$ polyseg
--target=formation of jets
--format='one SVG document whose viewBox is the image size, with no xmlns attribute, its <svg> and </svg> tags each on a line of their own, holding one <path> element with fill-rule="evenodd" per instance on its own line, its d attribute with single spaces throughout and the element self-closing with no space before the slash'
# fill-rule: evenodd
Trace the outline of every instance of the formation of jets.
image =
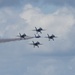
<svg viewBox="0 0 75 75">
<path fill-rule="evenodd" d="M 18 33 L 20 34 L 16 36 L 19 38 L 15 38 L 5 39 L 0 39 L 0 43 L 13 41 L 21 40 L 25 40 L 35 38 L 40 38 L 42 37 L 38 34 L 40 33 L 41 35 L 43 30 L 44 31 L 46 30 L 41 28 L 42 27 L 38 28 L 35 27 L 35 30 L 32 31 L 36 31 L 36 34 L 34 34 L 34 37 L 27 36 L 24 32 L 24 34 Z M 53 42 L 55 38 L 57 38 L 53 33 L 52 35 L 46 34 L 48 35 L 44 38 L 48 38 L 50 42 L 50 40 L 53 40 Z M 39 45 L 43 45 L 41 43 L 37 41 L 38 42 L 31 41 L 33 42 L 29 45 L 33 45 L 34 49 L 36 45 L 39 49 Z"/>
<path fill-rule="evenodd" d="M 36 34 L 34 34 L 34 37 L 30 37 L 29 39 L 34 38 L 40 38 L 42 37 L 38 34 L 41 33 L 42 35 L 42 31 L 45 31 L 45 29 L 40 28 L 42 27 L 38 28 L 35 27 L 35 30 L 32 31 L 36 31 Z M 23 40 L 28 39 L 27 35 L 25 33 L 23 34 L 19 33 L 18 37 L 20 37 L 20 39 L 25 39 Z M 31 41 L 33 42 L 29 44 L 32 45 L 33 45 L 34 49 L 36 45 L 39 49 L 39 45 L 43 45 L 41 43 L 37 41 L 37 42 Z M 47 37 L 44 38 L 48 38 L 50 42 L 50 40 L 53 40 L 54 42 L 54 38 L 58 38 L 53 34 L 51 36 L 48 34 L 47 33 Z"/>
</svg>

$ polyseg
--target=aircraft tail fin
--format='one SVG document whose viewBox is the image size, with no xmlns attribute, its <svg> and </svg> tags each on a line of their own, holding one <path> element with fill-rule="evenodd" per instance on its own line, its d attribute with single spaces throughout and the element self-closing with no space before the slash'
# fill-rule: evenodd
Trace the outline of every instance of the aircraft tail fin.
<svg viewBox="0 0 75 75">
<path fill-rule="evenodd" d="M 23 34 L 26 36 L 27 36 L 25 33 Z"/>
<path fill-rule="evenodd" d="M 36 26 L 35 29 L 37 30 Z"/>
<path fill-rule="evenodd" d="M 47 34 L 48 36 L 49 38 L 49 34 Z"/>
<path fill-rule="evenodd" d="M 36 34 L 34 34 L 35 36 L 36 39 Z"/>
<path fill-rule="evenodd" d="M 18 34 L 21 36 L 21 33 Z"/>
<path fill-rule="evenodd" d="M 34 41 L 32 41 L 33 43 L 34 45 Z"/>
</svg>

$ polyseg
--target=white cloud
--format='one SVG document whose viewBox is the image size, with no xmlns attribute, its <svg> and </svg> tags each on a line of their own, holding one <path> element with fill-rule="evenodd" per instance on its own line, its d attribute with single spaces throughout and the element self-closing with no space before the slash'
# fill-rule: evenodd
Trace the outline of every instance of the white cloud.
<svg viewBox="0 0 75 75">
<path fill-rule="evenodd" d="M 32 7 L 32 6 L 28 4 L 28 6 L 27 4 L 24 8 L 23 14 L 22 12 L 21 16 L 28 24 L 28 28 L 34 28 L 35 26 L 40 27 L 40 26 L 44 28 L 47 28 L 50 32 L 54 32 L 60 35 L 62 34 L 62 36 L 68 32 L 69 32 L 70 28 L 74 25 L 74 18 L 72 13 L 70 11 L 72 10 L 68 10 L 70 9 L 64 7 L 64 8 L 59 9 L 53 13 L 48 14 L 44 14 L 40 9 L 41 8 Z"/>
<path fill-rule="evenodd" d="M 50 47 L 49 44 L 46 43 L 48 41 L 44 41 L 45 39 L 42 41 L 44 42 L 47 44 L 45 45 L 46 47 L 44 47 L 40 50 L 45 50 L 45 51 L 49 50 L 47 51 L 61 50 L 59 51 L 63 50 L 61 51 L 67 51 L 71 49 L 71 43 L 72 43 L 70 39 L 67 37 L 69 37 L 69 33 L 73 30 L 70 29 L 73 28 L 75 23 L 74 15 L 72 10 L 66 7 L 64 7 L 60 9 L 59 9 L 56 11 L 52 13 L 48 14 L 44 14 L 41 10 L 40 8 L 33 7 L 33 6 L 28 4 L 28 5 L 25 6 L 23 10 L 23 11 L 20 16 L 22 17 L 20 18 L 23 18 L 26 22 L 28 24 L 26 28 L 25 27 L 25 31 L 31 30 L 35 27 L 39 27 L 37 28 L 41 27 L 45 29 L 47 29 L 44 33 L 43 31 L 43 36 L 46 36 L 47 33 L 51 34 L 49 35 L 54 34 L 58 36 L 58 38 L 56 40 L 58 41 L 52 42 L 55 44 L 53 45 L 50 44 Z M 31 32 L 26 32 L 31 35 L 33 33 Z"/>
<path fill-rule="evenodd" d="M 39 41 L 44 45 L 40 46 L 40 49 L 36 48 L 32 50 L 33 53 L 38 52 L 55 52 L 60 51 L 60 52 L 62 51 L 63 52 L 71 50 L 73 42 L 70 40 L 69 35 L 70 37 L 69 33 L 72 32 L 72 27 L 73 29 L 75 21 L 74 16 L 74 12 L 75 12 L 72 8 L 72 11 L 71 8 L 64 7 L 52 13 L 48 14 L 44 14 L 41 10 L 41 9 L 37 7 L 33 7 L 32 5 L 28 4 L 23 8 L 22 14 L 21 12 L 20 16 L 11 9 L 9 8 L 5 8 L 0 11 L 1 15 L 3 15 L 3 21 L 4 19 L 3 23 L 0 23 L 5 26 L 1 26 L 5 29 L 3 30 L 2 28 L 1 32 L 0 30 L 1 36 L 6 37 L 6 36 L 10 37 L 14 37 L 12 36 L 16 37 L 19 32 L 24 33 L 24 32 L 29 35 L 32 36 L 34 36 L 35 32 L 32 31 L 34 28 L 35 27 L 39 28 L 40 27 L 44 28 L 45 29 L 47 30 L 42 32 L 44 33 L 41 35 L 43 39 L 32 39 L 35 41 Z M 56 38 L 54 42 L 52 41 L 48 42 L 48 39 L 43 38 L 48 35 L 47 34 L 48 32 L 51 36 L 51 34 L 55 34 L 58 38 Z M 26 48 L 30 50 L 30 49 L 34 47 L 30 46 L 30 48 L 28 44 L 28 48 Z M 32 41 L 30 39 L 29 43 Z M 74 40 L 73 38 L 72 40 Z"/>
<path fill-rule="evenodd" d="M 17 36 L 19 32 L 23 32 L 24 29 L 23 29 L 26 25 L 24 20 L 19 17 L 19 13 L 16 13 L 12 8 L 8 7 L 6 8 L 4 8 L 0 10 L 0 17 L 1 15 L 0 20 L 0 34 L 1 32 L 0 36 L 3 37 L 16 37 Z"/>
</svg>

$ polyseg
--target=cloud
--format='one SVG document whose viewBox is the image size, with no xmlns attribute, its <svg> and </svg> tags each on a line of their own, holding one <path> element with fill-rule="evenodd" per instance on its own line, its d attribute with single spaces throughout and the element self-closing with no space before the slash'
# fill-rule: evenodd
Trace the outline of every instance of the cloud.
<svg viewBox="0 0 75 75">
<path fill-rule="evenodd" d="M 46 50 L 50 51 L 54 51 L 53 52 L 57 50 L 60 51 L 64 52 L 62 51 L 67 51 L 71 50 L 73 42 L 69 39 L 69 35 L 70 37 L 69 33 L 73 31 L 71 30 L 75 25 L 75 20 L 73 12 L 74 10 L 73 11 L 70 9 L 66 7 L 64 7 L 55 11 L 54 13 L 46 14 L 43 13 L 40 9 L 41 8 L 34 7 L 31 5 L 29 4 L 25 6 L 23 11 L 20 16 L 22 17 L 20 18 L 23 18 L 27 24 L 27 27 L 25 29 L 28 35 L 29 33 L 31 36 L 32 32 L 27 32 L 27 30 L 30 30 L 34 28 L 35 27 L 39 28 L 40 27 L 44 28 L 45 29 L 47 30 L 44 32 L 43 32 L 42 36 L 45 37 L 48 32 L 51 36 L 51 34 L 54 34 L 59 37 L 56 39 L 55 38 L 55 42 L 50 41 L 52 42 L 48 44 L 46 39 L 44 37 L 42 40 L 39 40 L 45 43 L 45 47 L 44 47 L 40 50 L 43 50 L 48 51 Z"/>
<path fill-rule="evenodd" d="M 26 5 L 24 10 L 22 14 L 21 13 L 21 17 L 26 21 L 27 24 L 28 22 L 29 26 L 32 26 L 28 28 L 33 28 L 33 26 L 37 26 L 38 27 L 42 26 L 44 28 L 48 28 L 53 31 L 54 29 L 54 32 L 57 32 L 57 34 L 62 35 L 60 33 L 64 34 L 63 35 L 67 33 L 69 31 L 69 27 L 70 29 L 74 24 L 74 18 L 72 14 L 71 13 L 70 11 L 69 13 L 70 10 L 64 7 L 64 8 L 59 9 L 55 12 L 51 14 L 46 14 L 42 13 L 42 11 L 38 8 L 35 7 L 35 8 L 28 4 L 29 5 Z"/>
<path fill-rule="evenodd" d="M 0 26 L 1 24 L 0 31 L 1 34 L 0 35 L 2 37 L 16 37 L 20 31 L 22 33 L 24 29 L 24 28 L 26 25 L 25 21 L 19 17 L 19 13 L 16 13 L 12 8 L 8 7 L 1 9 L 0 12 L 0 17 L 1 15 L 0 20 Z"/>
<path fill-rule="evenodd" d="M 39 75 L 37 74 L 42 75 L 51 75 L 49 74 L 54 75 L 58 75 L 63 74 L 61 75 L 65 74 L 69 74 L 68 75 L 75 73 L 70 69 L 69 65 L 70 67 L 71 63 L 68 63 L 72 60 L 69 59 L 68 61 L 68 57 L 64 57 L 60 58 L 62 57 L 57 58 L 56 56 L 56 58 L 50 57 L 45 57 L 47 58 L 43 57 L 39 57 L 39 59 L 37 59 L 34 65 L 32 64 L 27 67 L 27 71 L 23 74 L 26 75 L 24 74 L 30 75 L 28 74 L 35 75 L 33 74 Z M 63 59 L 64 59 L 64 60 L 63 61 Z M 65 60 L 66 60 L 66 61 L 65 62 Z M 73 68 L 74 68 L 74 67 L 73 66 Z M 73 72 L 74 73 L 72 73 L 72 72 Z"/>
<path fill-rule="evenodd" d="M 41 35 L 43 39 L 33 39 L 35 43 L 35 41 L 39 41 L 44 45 L 40 46 L 40 47 L 39 51 L 38 48 L 36 48 L 29 52 L 37 53 L 38 52 L 44 52 L 42 53 L 49 52 L 55 52 L 53 53 L 59 52 L 59 53 L 61 52 L 72 51 L 70 50 L 75 48 L 73 46 L 72 48 L 74 41 L 74 37 L 71 41 L 70 38 L 73 38 L 69 35 L 75 36 L 73 35 L 72 35 L 74 31 L 74 29 L 73 29 L 75 25 L 74 26 L 75 22 L 74 23 L 75 19 L 74 15 L 75 11 L 73 9 L 65 7 L 63 7 L 60 9 L 59 9 L 52 13 L 46 14 L 43 13 L 40 8 L 36 7 L 34 7 L 30 4 L 27 4 L 23 9 L 22 13 L 21 14 L 17 13 L 11 9 L 9 8 L 5 8 L 0 11 L 0 15 L 3 16 L 0 21 L 3 20 L 3 22 L 0 22 L 2 25 L 0 29 L 0 33 L 1 33 L 0 35 L 3 37 L 16 37 L 20 31 L 20 33 L 24 33 L 24 31 L 27 35 L 31 36 L 35 36 L 33 35 L 37 33 L 32 31 L 34 28 L 35 27 L 39 28 L 40 27 L 44 28 L 45 29 L 47 30 L 42 32 L 44 33 Z M 48 39 L 47 39 L 43 37 L 47 36 L 47 33 L 51 35 L 51 34 L 55 34 L 58 38 L 57 37 L 53 43 L 52 39 L 49 43 Z M 31 50 L 30 49 L 34 47 L 28 45 L 27 48 L 27 49 Z M 27 43 L 31 43 L 32 40 L 31 40 Z"/>
</svg>

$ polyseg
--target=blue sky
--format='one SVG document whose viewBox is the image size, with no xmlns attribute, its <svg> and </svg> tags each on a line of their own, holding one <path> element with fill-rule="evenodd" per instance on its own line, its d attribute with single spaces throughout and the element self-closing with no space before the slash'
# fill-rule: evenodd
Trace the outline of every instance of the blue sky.
<svg viewBox="0 0 75 75">
<path fill-rule="evenodd" d="M 31 31 L 35 28 L 35 25 L 37 28 L 41 27 L 47 30 L 42 32 L 44 33 L 41 34 L 42 38 L 38 39 L 34 39 L 18 41 L 5 43 L 1 43 L 0 46 L 0 74 L 3 75 L 39 75 L 74 75 L 75 73 L 75 45 L 74 47 L 75 41 L 75 33 L 74 35 L 75 29 L 75 1 L 73 0 L 35 0 L 0 0 L 0 37 L 3 38 L 15 38 L 18 34 L 19 32 L 23 34 L 24 33 L 28 34 L 30 36 L 34 36 L 35 32 Z M 33 48 L 33 46 L 31 46 L 28 44 L 32 42 L 33 41 L 40 41 L 43 45 L 38 48 Z M 56 41 L 47 41 L 49 40 L 43 37 L 47 36 L 47 33 L 51 35 L 52 34 L 54 34 L 59 37 L 54 40 Z"/>
</svg>

